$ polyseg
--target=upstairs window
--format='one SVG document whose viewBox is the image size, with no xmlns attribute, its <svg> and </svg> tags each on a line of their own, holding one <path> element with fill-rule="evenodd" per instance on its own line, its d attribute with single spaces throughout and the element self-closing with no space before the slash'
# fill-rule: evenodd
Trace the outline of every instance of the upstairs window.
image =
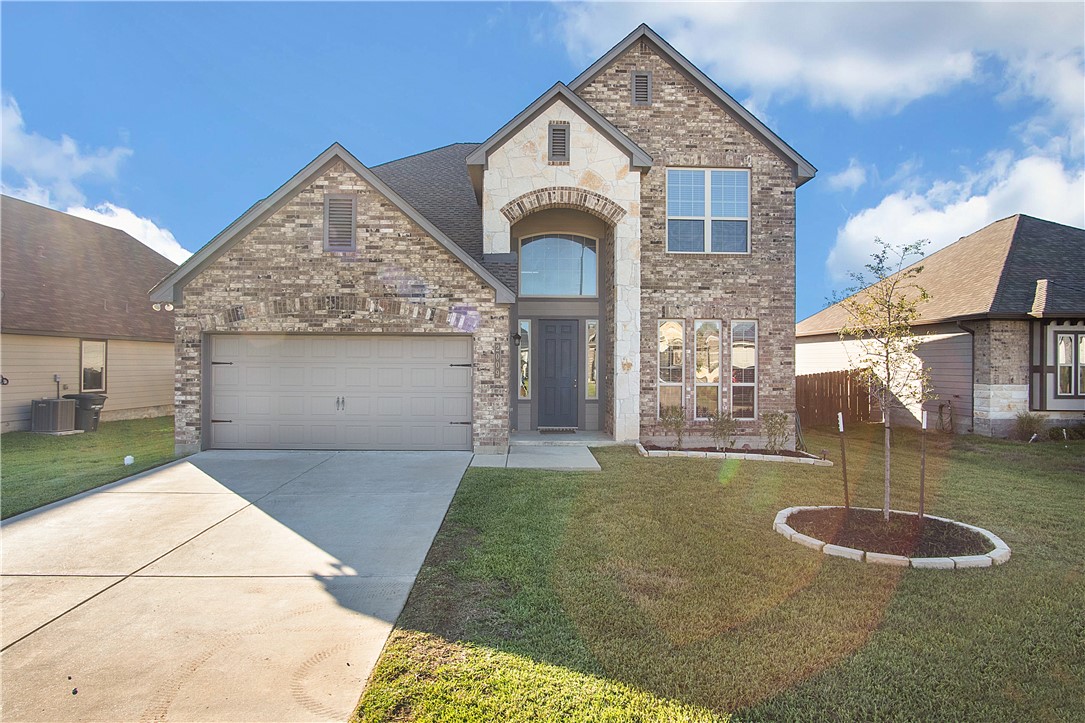
<svg viewBox="0 0 1085 723">
<path fill-rule="evenodd" d="M 593 297 L 597 295 L 597 277 L 596 240 L 569 234 L 546 234 L 522 239 L 520 254 L 520 296 Z"/>
<path fill-rule="evenodd" d="M 569 154 L 570 125 L 566 122 L 550 122 L 548 129 L 548 163 L 568 163 L 570 159 Z"/>
<path fill-rule="evenodd" d="M 328 251 L 350 251 L 356 248 L 355 224 L 356 214 L 356 196 L 352 194 L 326 194 L 324 201 L 324 249 Z"/>
<path fill-rule="evenodd" d="M 749 253 L 749 238 L 750 177 L 748 170 L 667 169 L 667 251 L 677 253 Z"/>
<path fill-rule="evenodd" d="M 652 102 L 652 92 L 651 73 L 646 71 L 636 71 L 632 73 L 631 84 L 632 104 L 635 106 L 649 106 Z"/>
</svg>

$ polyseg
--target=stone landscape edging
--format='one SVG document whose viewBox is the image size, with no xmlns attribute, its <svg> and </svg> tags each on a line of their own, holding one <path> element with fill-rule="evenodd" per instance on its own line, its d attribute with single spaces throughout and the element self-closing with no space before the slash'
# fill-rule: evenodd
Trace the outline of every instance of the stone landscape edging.
<svg viewBox="0 0 1085 723">
<path fill-rule="evenodd" d="M 995 547 L 987 554 L 949 557 L 909 557 L 870 552 L 826 543 L 798 532 L 788 525 L 787 521 L 791 514 L 801 511 L 827 509 L 843 509 L 838 505 L 824 506 L 795 506 L 779 511 L 774 520 L 773 529 L 791 541 L 829 555 L 863 562 L 921 569 L 969 569 L 1003 564 L 1010 559 L 1011 550 L 1001 538 L 986 529 L 954 520 L 929 514 L 925 517 L 957 525 L 981 534 Z M 917 513 L 891 510 L 891 513 L 913 515 Z M 882 511 L 877 508 L 864 508 L 852 507 L 859 510 Z"/>
<path fill-rule="evenodd" d="M 646 450 L 641 443 L 637 442 L 635 446 L 639 454 L 643 457 L 659 458 L 664 457 L 674 457 L 720 459 L 733 459 L 753 461 L 783 462 L 805 464 L 820 466 L 834 466 L 832 461 L 804 453 L 806 457 L 795 457 L 791 456 L 733 452 L 710 452 L 679 450 Z"/>
</svg>

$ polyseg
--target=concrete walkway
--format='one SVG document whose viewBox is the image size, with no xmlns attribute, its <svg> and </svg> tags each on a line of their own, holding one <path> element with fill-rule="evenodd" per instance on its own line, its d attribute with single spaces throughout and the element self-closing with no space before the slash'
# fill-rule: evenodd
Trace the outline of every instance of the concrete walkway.
<svg viewBox="0 0 1085 723">
<path fill-rule="evenodd" d="M 470 453 L 206 452 L 186 460 L 11 519 L 2 528 L 2 634 L 0 719 L 66 721 L 272 721 L 347 720 L 407 595 L 470 459 Z"/>
<path fill-rule="evenodd" d="M 586 445 L 558 445 L 534 446 L 517 445 L 511 446 L 507 455 L 475 455 L 471 463 L 471 467 L 509 468 L 522 469 L 537 469 L 563 471 L 598 471 L 602 469 Z"/>
</svg>

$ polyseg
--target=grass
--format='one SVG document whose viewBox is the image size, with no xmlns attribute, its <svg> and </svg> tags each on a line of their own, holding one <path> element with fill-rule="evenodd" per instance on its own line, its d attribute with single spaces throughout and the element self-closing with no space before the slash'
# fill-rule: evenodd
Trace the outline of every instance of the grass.
<svg viewBox="0 0 1085 723">
<path fill-rule="evenodd" d="M 604 470 L 598 474 L 471 469 L 465 477 L 400 619 L 358 705 L 355 721 L 504 720 L 724 721 L 729 720 L 1085 720 L 1085 443 L 1028 445 L 961 436 L 928 444 L 928 511 L 979 525 L 1001 535 L 1014 550 L 1010 563 L 996 568 L 954 572 L 895 569 L 827 557 L 788 542 L 770 529 L 776 510 L 795 504 L 839 504 L 842 494 L 839 469 L 755 462 L 641 458 L 625 447 L 594 450 Z M 881 502 L 881 429 L 873 428 L 851 435 L 848 452 L 853 505 L 879 507 Z M 894 444 L 894 509 L 916 509 L 918 465 L 914 433 L 897 431 Z M 817 429 L 806 433 L 811 449 L 833 448 L 836 435 Z"/>
<path fill-rule="evenodd" d="M 173 416 L 100 423 L 99 432 L 57 437 L 26 432 L 12 432 L 0 435 L 0 516 L 6 518 L 108 483 L 170 461 L 174 459 Z M 128 466 L 122 464 L 126 455 L 134 456 L 135 464 Z"/>
</svg>

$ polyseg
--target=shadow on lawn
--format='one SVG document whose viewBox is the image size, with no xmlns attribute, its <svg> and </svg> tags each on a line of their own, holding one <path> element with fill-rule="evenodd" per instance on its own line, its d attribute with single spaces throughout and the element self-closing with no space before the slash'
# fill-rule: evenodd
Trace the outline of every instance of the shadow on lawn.
<svg viewBox="0 0 1085 723">
<path fill-rule="evenodd" d="M 399 623 L 401 629 L 419 631 L 625 683 L 658 696 L 722 712 L 745 708 L 798 684 L 860 649 L 878 626 L 903 574 L 899 569 L 834 560 L 789 542 L 771 530 L 777 510 L 793 504 L 838 504 L 839 469 L 730 461 L 644 460 L 628 449 L 595 449 L 603 474 L 554 476 L 543 473 L 474 472 L 466 477 Z M 876 434 L 849 449 L 849 472 L 862 481 L 853 493 L 857 504 L 878 506 L 882 459 Z M 929 505 L 937 496 L 945 455 L 927 460 Z M 904 453 L 911 442 L 905 438 L 894 459 L 901 458 L 897 474 L 904 481 L 918 464 Z M 913 504 L 911 493 L 901 490 L 901 505 Z"/>
</svg>

